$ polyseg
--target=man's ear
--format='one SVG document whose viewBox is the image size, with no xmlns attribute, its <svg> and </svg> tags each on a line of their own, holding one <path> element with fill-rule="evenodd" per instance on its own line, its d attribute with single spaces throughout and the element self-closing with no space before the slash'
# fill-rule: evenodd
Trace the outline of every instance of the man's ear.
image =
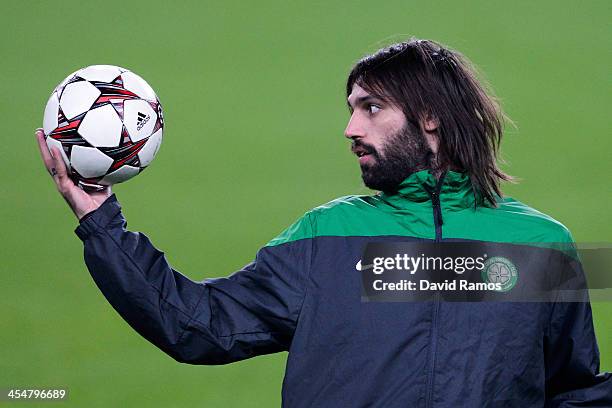
<svg viewBox="0 0 612 408">
<path fill-rule="evenodd" d="M 438 129 L 439 125 L 439 122 L 437 118 L 432 115 L 428 114 L 421 121 L 421 125 L 424 131 L 429 132 L 434 132 Z"/>
<path fill-rule="evenodd" d="M 427 114 L 420 121 L 420 125 L 429 146 L 431 150 L 434 154 L 438 154 L 439 144 L 439 140 L 437 130 L 439 126 L 439 121 L 433 115 Z"/>
</svg>

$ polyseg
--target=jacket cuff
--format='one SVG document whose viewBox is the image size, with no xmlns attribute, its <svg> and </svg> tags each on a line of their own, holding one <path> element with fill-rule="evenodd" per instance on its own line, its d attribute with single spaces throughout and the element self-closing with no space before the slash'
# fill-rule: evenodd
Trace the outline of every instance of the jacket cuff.
<svg viewBox="0 0 612 408">
<path fill-rule="evenodd" d="M 115 194 L 113 194 L 103 202 L 100 207 L 84 216 L 80 221 L 80 225 L 75 230 L 76 235 L 83 241 L 84 241 L 90 236 L 98 230 L 105 228 L 116 215 L 121 212 L 121 206 L 117 200 Z"/>
</svg>

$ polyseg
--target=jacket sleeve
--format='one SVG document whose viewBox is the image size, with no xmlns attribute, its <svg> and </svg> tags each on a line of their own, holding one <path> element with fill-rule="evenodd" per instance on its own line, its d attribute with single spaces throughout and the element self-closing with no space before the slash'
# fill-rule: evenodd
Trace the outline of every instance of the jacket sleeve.
<svg viewBox="0 0 612 408">
<path fill-rule="evenodd" d="M 224 364 L 258 355 L 288 350 L 295 328 L 303 299 L 310 266 L 311 240 L 308 236 L 311 227 L 307 214 L 285 231 L 280 243 L 263 247 L 257 253 L 255 260 L 230 276 L 194 282 L 170 267 L 163 253 L 156 249 L 144 234 L 126 230 L 127 224 L 115 195 L 111 195 L 95 212 L 81 221 L 75 232 L 84 243 L 84 257 L 91 276 L 108 301 L 129 325 L 149 341 L 178 361 L 195 364 Z"/>
<path fill-rule="evenodd" d="M 579 261 L 575 261 L 569 266 L 575 276 L 561 285 L 557 301 L 553 304 L 549 328 L 544 341 L 546 381 L 546 408 L 603 407 L 612 407 L 612 373 L 600 373 L 599 353 L 593 325 L 591 307 L 589 301 L 585 276 Z"/>
</svg>

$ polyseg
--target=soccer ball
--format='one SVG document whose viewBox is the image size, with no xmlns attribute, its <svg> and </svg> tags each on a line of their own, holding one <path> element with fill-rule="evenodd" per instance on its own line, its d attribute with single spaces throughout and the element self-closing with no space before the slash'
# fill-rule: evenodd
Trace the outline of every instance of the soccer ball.
<svg viewBox="0 0 612 408">
<path fill-rule="evenodd" d="M 161 104 L 152 88 L 139 76 L 124 68 L 108 65 L 93 65 L 79 70 L 66 77 L 53 91 L 47 103 L 44 113 L 43 126 L 46 142 L 50 150 L 54 147 L 58 147 L 72 179 L 85 190 L 99 190 L 107 186 L 126 181 L 143 171 L 151 163 L 161 145 L 164 122 Z"/>
</svg>

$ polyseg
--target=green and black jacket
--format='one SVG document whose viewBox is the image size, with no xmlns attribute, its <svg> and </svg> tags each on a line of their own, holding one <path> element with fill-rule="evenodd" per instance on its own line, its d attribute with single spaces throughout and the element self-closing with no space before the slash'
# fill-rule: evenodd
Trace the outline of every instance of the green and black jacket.
<svg viewBox="0 0 612 408">
<path fill-rule="evenodd" d="M 503 302 L 451 302 L 437 295 L 427 301 L 364 301 L 363 282 L 358 266 L 369 243 L 466 242 L 502 246 L 523 255 L 513 261 L 520 273 L 524 264 L 543 265 L 557 252 L 549 243 L 573 244 L 569 231 L 560 223 L 512 198 L 499 198 L 498 207 L 484 206 L 474 193 L 467 175 L 450 171 L 438 181 L 425 170 L 409 176 L 394 194 L 343 197 L 311 210 L 257 252 L 254 261 L 230 276 L 194 282 L 170 267 L 165 258 L 142 233 L 128 231 L 117 198 L 113 195 L 97 210 L 81 222 L 76 232 L 85 244 L 85 261 L 93 278 L 109 302 L 134 329 L 176 360 L 194 364 L 224 364 L 263 354 L 289 351 L 282 394 L 285 407 L 612 407 L 612 379 L 609 373 L 599 374 L 599 358 L 589 301 Z"/>
</svg>

